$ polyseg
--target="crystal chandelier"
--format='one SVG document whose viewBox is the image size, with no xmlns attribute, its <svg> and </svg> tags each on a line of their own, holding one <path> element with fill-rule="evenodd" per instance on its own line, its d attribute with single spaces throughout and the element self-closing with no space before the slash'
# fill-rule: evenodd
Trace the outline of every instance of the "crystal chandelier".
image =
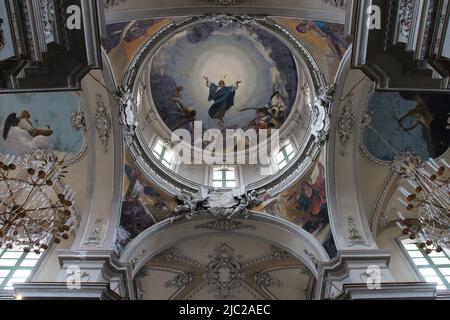
<svg viewBox="0 0 450 320">
<path fill-rule="evenodd" d="M 406 199 L 400 199 L 404 206 L 405 212 L 417 211 L 418 217 L 413 219 L 407 219 L 400 211 L 398 214 L 400 219 L 396 224 L 402 229 L 403 235 L 409 235 L 410 239 L 417 240 L 418 246 L 423 249 L 428 253 L 435 251 L 440 252 L 445 248 L 450 249 L 450 207 L 449 166 L 445 160 L 435 160 L 431 159 L 425 162 L 420 157 L 408 152 L 398 155 L 394 163 L 394 169 L 401 177 L 407 181 L 407 186 L 399 189 Z"/>
<path fill-rule="evenodd" d="M 64 178 L 66 166 L 52 153 L 48 154 L 41 150 L 37 150 L 21 158 L 6 156 L 0 163 L 0 248 L 10 249 L 20 247 L 26 252 L 34 251 L 38 255 L 42 249 L 47 249 L 50 242 L 58 243 L 69 238 L 69 234 L 73 227 L 74 215 L 73 205 L 74 193 L 66 186 L 63 190 L 61 178 Z"/>
</svg>

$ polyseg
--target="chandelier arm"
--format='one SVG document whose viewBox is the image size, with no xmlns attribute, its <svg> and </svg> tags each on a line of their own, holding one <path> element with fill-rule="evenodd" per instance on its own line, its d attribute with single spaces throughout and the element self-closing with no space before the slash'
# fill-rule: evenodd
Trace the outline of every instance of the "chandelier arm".
<svg viewBox="0 0 450 320">
<path fill-rule="evenodd" d="M 15 203 L 14 195 L 12 193 L 11 188 L 8 182 L 8 175 L 5 175 L 3 170 L 0 170 L 0 172 L 2 175 L 2 177 L 7 187 L 8 193 L 9 193 L 14 205 L 17 205 L 16 201 Z"/>
<path fill-rule="evenodd" d="M 28 230 L 23 222 L 21 222 L 22 226 L 22 227 L 25 231 L 28 238 L 30 242 L 30 243 L 34 243 L 33 239 L 30 237 L 30 232 L 29 234 Z"/>
<path fill-rule="evenodd" d="M 0 204 L 2 204 L 9 208 L 10 209 L 12 209 L 12 207 L 5 202 L 1 200 L 0 199 Z M 1 212 L 0 214 L 2 214 Z"/>
<path fill-rule="evenodd" d="M 448 210 L 448 208 L 446 208 L 438 204 L 429 202 L 430 201 L 422 200 L 419 203 L 419 205 L 417 207 L 421 206 L 421 204 L 426 204 L 430 206 L 431 206 L 444 210 Z"/>
<path fill-rule="evenodd" d="M 38 186 L 37 184 L 36 186 L 35 180 L 34 182 L 32 178 L 31 180 L 33 184 L 33 187 L 28 194 L 24 202 L 21 206 L 21 209 L 23 209 L 23 207 L 29 200 L 29 199 L 33 193 L 34 193 Z M 42 179 L 40 178 L 38 179 L 45 180 L 50 178 L 51 174 L 55 173 L 55 169 L 54 168 L 50 170 Z"/>
<path fill-rule="evenodd" d="M 57 209 L 61 209 L 66 207 L 62 204 L 60 206 L 56 205 L 49 207 L 33 209 L 27 209 L 23 211 L 26 212 L 36 212 L 40 211 L 49 210 L 53 209 L 53 210 Z"/>
</svg>

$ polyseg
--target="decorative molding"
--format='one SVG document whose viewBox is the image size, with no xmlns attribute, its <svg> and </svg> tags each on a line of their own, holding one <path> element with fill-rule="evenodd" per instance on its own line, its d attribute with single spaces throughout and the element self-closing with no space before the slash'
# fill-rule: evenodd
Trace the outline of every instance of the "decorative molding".
<svg viewBox="0 0 450 320">
<path fill-rule="evenodd" d="M 122 126 L 124 133 L 125 138 L 127 141 L 131 141 L 135 134 L 136 129 L 138 125 L 137 116 L 137 99 L 133 95 L 132 91 L 129 87 L 125 86 L 119 88 L 117 94 L 116 92 L 116 97 L 119 101 L 120 105 L 120 122 Z M 141 90 L 141 84 L 138 89 Z"/>
<path fill-rule="evenodd" d="M 319 91 L 319 95 L 315 98 L 315 102 L 312 111 L 312 135 L 316 137 L 316 142 L 320 144 L 324 142 L 328 139 L 329 132 L 331 127 L 330 110 L 332 104 L 334 100 L 335 88 L 335 84 L 330 85 L 323 88 L 321 87 Z"/>
<path fill-rule="evenodd" d="M 295 125 L 299 125 L 303 128 L 306 128 L 306 126 L 302 115 L 300 110 L 298 109 L 297 108 L 294 112 L 292 120 L 293 121 L 297 124 Z"/>
<path fill-rule="evenodd" d="M 227 244 L 224 244 L 217 248 L 214 256 L 210 256 L 210 261 L 207 267 L 207 271 L 203 274 L 203 278 L 210 289 L 219 299 L 226 299 L 232 297 L 232 291 L 239 289 L 243 287 L 243 282 L 246 278 L 246 274 L 242 270 L 240 261 L 241 257 L 235 255 L 235 250 Z"/>
<path fill-rule="evenodd" d="M 416 155 L 409 151 L 407 151 L 396 155 L 392 164 L 392 170 L 400 176 L 400 177 L 408 179 L 413 178 L 415 174 L 417 168 L 423 167 L 423 161 L 420 156 Z"/>
<path fill-rule="evenodd" d="M 273 277 L 267 272 L 256 272 L 254 275 L 254 280 L 257 285 L 263 288 L 267 288 L 276 286 L 279 287 L 281 286 L 281 281 L 278 280 Z"/>
<path fill-rule="evenodd" d="M 371 127 L 375 116 L 374 112 L 369 111 L 365 111 L 363 114 L 361 123 L 361 127 L 363 131 L 368 128 Z"/>
<path fill-rule="evenodd" d="M 338 124 L 338 133 L 339 141 L 341 148 L 341 155 L 344 156 L 346 155 L 348 143 L 351 138 L 355 122 L 355 115 L 352 109 L 352 103 L 351 99 L 352 95 L 350 95 L 345 99 L 345 103 L 342 111 L 339 117 Z"/>
<path fill-rule="evenodd" d="M 124 3 L 128 0 L 103 0 L 103 4 L 105 9 L 109 9 L 116 6 L 121 5 L 119 4 Z"/>
<path fill-rule="evenodd" d="M 414 1 L 412 0 L 401 0 L 400 3 L 399 8 L 398 19 L 397 17 L 399 28 L 399 36 L 401 36 L 406 40 L 404 41 L 408 41 L 409 35 L 411 30 L 411 26 L 413 14 L 414 6 Z"/>
<path fill-rule="evenodd" d="M 108 148 L 112 126 L 112 120 L 110 115 L 108 112 L 104 102 L 103 103 L 103 98 L 101 95 L 97 95 L 96 100 L 96 112 L 94 116 L 94 124 L 98 134 L 99 139 L 100 139 L 104 154 L 108 152 Z"/>
<path fill-rule="evenodd" d="M 337 8 L 339 8 L 343 10 L 345 10 L 346 6 L 347 0 L 321 0 L 325 3 Z"/>
<path fill-rule="evenodd" d="M 284 259 L 294 258 L 294 256 L 290 253 L 289 252 L 274 245 L 271 245 L 271 255 L 270 257 L 275 260 L 279 260 Z"/>
<path fill-rule="evenodd" d="M 46 0 L 40 0 L 40 7 L 41 15 L 44 37 L 47 43 L 55 41 L 55 32 L 56 34 L 55 25 L 56 20 L 55 13 L 56 13 L 55 9 L 55 5 L 54 1 Z"/>
<path fill-rule="evenodd" d="M 217 6 L 232 6 L 240 4 L 244 2 L 246 0 L 209 0 L 210 3 Z"/>
<path fill-rule="evenodd" d="M 170 280 L 164 284 L 165 289 L 166 288 L 174 288 L 178 290 L 181 290 L 191 284 L 193 280 L 193 274 L 191 273 L 181 273 L 183 274 L 176 275 L 174 279 Z"/>
<path fill-rule="evenodd" d="M 217 232 L 233 232 L 241 230 L 255 230 L 256 228 L 255 226 L 248 224 L 246 224 L 240 221 L 231 219 L 226 219 L 222 218 L 220 219 L 216 219 L 208 222 L 204 224 L 198 225 L 194 228 L 197 229 L 202 229 L 209 230 Z"/>
<path fill-rule="evenodd" d="M 271 246 L 270 251 L 260 256 L 253 257 L 245 261 L 241 256 L 237 255 L 235 250 L 230 244 L 220 243 L 205 262 L 200 262 L 193 256 L 180 256 L 176 254 L 177 247 L 168 249 L 150 259 L 141 270 L 136 273 L 136 277 L 141 277 L 144 269 L 146 276 L 151 277 L 151 270 L 165 271 L 171 273 L 176 272 L 173 278 L 165 283 L 164 288 L 176 288 L 177 292 L 171 297 L 180 300 L 186 300 L 193 299 L 197 294 L 205 289 L 219 299 L 233 299 L 239 294 L 245 291 L 249 293 L 257 299 L 277 299 L 266 289 L 277 286 L 281 287 L 285 284 L 272 276 L 272 271 L 296 268 L 302 274 L 309 278 L 308 287 L 315 278 L 310 270 L 293 256 L 278 247 Z"/>
<path fill-rule="evenodd" d="M 380 160 L 375 157 L 369 152 L 364 144 L 365 143 L 360 143 L 360 151 L 363 156 L 370 162 L 377 165 L 385 167 L 391 167 L 392 165 L 392 161 L 390 161 Z"/>
<path fill-rule="evenodd" d="M 136 266 L 145 255 L 147 252 L 147 250 L 143 249 L 145 250 L 141 250 L 131 261 L 131 265 L 133 269 L 136 267 Z"/>
<path fill-rule="evenodd" d="M 0 18 L 0 51 L 5 47 L 6 43 L 5 37 L 4 36 L 4 32 L 2 27 L 4 22 L 2 18 Z"/>
<path fill-rule="evenodd" d="M 363 238 L 360 233 L 356 228 L 356 224 L 354 221 L 353 217 L 348 217 L 347 220 L 348 224 L 348 228 L 349 238 L 348 236 L 349 244 L 348 242 L 349 247 L 358 246 L 356 245 L 364 246 L 368 246 L 366 242 Z"/>
<path fill-rule="evenodd" d="M 153 122 L 157 121 L 157 116 L 153 110 L 152 110 L 148 112 L 146 116 L 146 120 L 148 124 L 152 124 Z"/>
<path fill-rule="evenodd" d="M 378 222 L 378 218 L 382 216 L 385 203 L 388 196 L 391 195 L 390 192 L 398 179 L 398 175 L 392 171 L 389 175 L 387 179 L 382 188 L 382 190 L 378 196 L 371 213 L 370 226 L 371 231 L 375 238 L 377 230 L 379 225 Z"/>
<path fill-rule="evenodd" d="M 106 224 L 103 220 L 102 218 L 97 218 L 90 231 L 88 236 L 86 240 L 84 241 L 83 246 L 96 246 L 100 247 L 102 242 L 103 235 L 105 231 L 105 228 Z"/>
<path fill-rule="evenodd" d="M 317 271 L 320 262 L 314 254 L 305 249 L 305 253 L 309 258 L 314 265 Z"/>
<path fill-rule="evenodd" d="M 173 247 L 172 247 L 170 248 L 169 248 L 156 255 L 155 258 L 162 259 L 164 259 L 170 261 L 175 259 L 175 250 L 177 250 Z"/>
<path fill-rule="evenodd" d="M 83 111 L 78 111 L 80 112 L 73 113 L 72 116 L 72 124 L 73 128 L 78 129 L 76 130 L 81 130 L 82 132 L 86 132 L 86 128 L 85 115 Z"/>
<path fill-rule="evenodd" d="M 249 209 L 258 204 L 258 193 L 255 191 L 237 193 L 236 190 L 231 192 L 223 193 L 210 193 L 209 195 L 207 189 L 201 189 L 198 193 L 194 194 L 186 193 L 182 193 L 177 197 L 181 203 L 175 210 L 175 216 L 171 219 L 172 223 L 182 219 L 192 219 L 193 216 L 204 215 L 208 215 L 212 214 L 212 216 L 230 219 L 236 216 L 240 216 L 247 219 L 250 215 Z"/>
</svg>

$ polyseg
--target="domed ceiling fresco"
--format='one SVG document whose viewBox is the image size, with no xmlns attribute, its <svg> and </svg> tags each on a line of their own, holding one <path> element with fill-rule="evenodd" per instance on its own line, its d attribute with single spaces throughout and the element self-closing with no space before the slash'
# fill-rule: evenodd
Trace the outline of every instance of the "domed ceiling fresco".
<svg viewBox="0 0 450 320">
<path fill-rule="evenodd" d="M 192 130 L 194 121 L 202 121 L 204 130 L 215 128 L 219 129 L 280 128 L 287 118 L 293 107 L 297 96 L 298 78 L 296 63 L 288 47 L 271 33 L 256 26 L 248 26 L 233 22 L 225 25 L 209 22 L 204 22 L 179 33 L 167 41 L 158 51 L 152 61 L 150 79 L 153 102 L 162 119 L 169 129 L 174 130 L 181 128 Z"/>
</svg>

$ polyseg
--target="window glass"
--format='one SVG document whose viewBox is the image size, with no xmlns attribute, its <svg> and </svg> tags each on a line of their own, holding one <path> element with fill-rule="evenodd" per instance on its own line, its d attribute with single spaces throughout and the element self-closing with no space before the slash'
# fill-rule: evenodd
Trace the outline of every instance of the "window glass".
<svg viewBox="0 0 450 320">
<path fill-rule="evenodd" d="M 174 153 L 160 140 L 158 140 L 153 149 L 153 154 L 157 157 L 159 161 L 163 163 L 163 165 L 167 167 L 167 168 L 171 168 L 173 161 L 174 157 Z"/>
<path fill-rule="evenodd" d="M 275 156 L 276 163 L 278 167 L 278 169 L 282 169 L 293 159 L 295 155 L 295 151 L 292 145 L 290 143 L 285 146 L 281 148 L 279 152 Z"/>
<path fill-rule="evenodd" d="M 237 188 L 236 170 L 235 168 L 229 167 L 224 168 L 224 167 L 213 168 L 213 187 L 216 188 Z"/>
<path fill-rule="evenodd" d="M 26 282 L 28 278 L 31 274 L 33 269 L 41 256 L 33 252 L 25 253 L 22 249 L 10 250 L 4 249 L 0 249 L 0 290 L 13 290 L 13 284 Z"/>
<path fill-rule="evenodd" d="M 432 252 L 431 254 L 427 254 L 424 250 L 419 248 L 413 241 L 414 240 L 406 239 L 402 241 L 402 243 L 410 258 L 426 282 L 433 283 L 437 283 L 437 290 L 446 290 L 450 289 L 450 261 L 448 256 L 443 252 Z"/>
</svg>

